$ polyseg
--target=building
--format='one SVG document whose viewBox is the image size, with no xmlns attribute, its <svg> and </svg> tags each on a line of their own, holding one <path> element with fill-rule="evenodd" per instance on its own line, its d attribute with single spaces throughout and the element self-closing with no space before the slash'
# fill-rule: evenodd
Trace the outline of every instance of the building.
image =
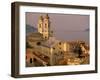
<svg viewBox="0 0 100 80">
<path fill-rule="evenodd" d="M 45 17 L 40 16 L 38 22 L 38 32 L 42 34 L 44 39 L 49 39 L 50 35 L 50 20 L 48 15 L 47 13 Z"/>
<path fill-rule="evenodd" d="M 36 46 L 34 45 L 40 45 L 43 41 L 44 43 L 44 40 L 42 36 L 43 35 L 37 32 L 33 33 L 35 32 L 31 33 L 26 37 L 26 39 L 27 43 L 32 47 Z"/>
<path fill-rule="evenodd" d="M 41 35 L 36 33 L 35 34 L 33 33 L 31 34 L 29 34 L 31 35 L 27 37 L 27 40 L 29 44 L 32 48 L 33 52 L 37 55 L 43 55 L 43 56 L 48 58 L 49 59 L 48 62 L 49 65 L 57 65 L 59 61 L 60 60 L 64 58 L 64 54 L 66 47 L 65 43 L 55 39 L 54 37 L 50 37 L 49 39 L 45 41 L 46 40 L 42 39 Z"/>
<path fill-rule="evenodd" d="M 64 57 L 64 46 L 60 41 L 55 39 L 54 37 L 50 37 L 49 40 L 45 41 L 46 42 L 42 44 L 42 48 L 43 54 L 47 55 L 49 57 L 50 61 L 50 65 L 57 65 L 59 60 L 63 59 Z M 47 48 L 49 49 L 46 49 Z"/>
</svg>

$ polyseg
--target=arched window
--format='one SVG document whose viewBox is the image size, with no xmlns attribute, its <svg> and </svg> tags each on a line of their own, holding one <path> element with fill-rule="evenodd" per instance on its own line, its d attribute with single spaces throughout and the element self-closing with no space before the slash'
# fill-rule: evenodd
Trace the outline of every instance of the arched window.
<svg viewBox="0 0 100 80">
<path fill-rule="evenodd" d="M 61 42 L 59 42 L 59 45 L 61 45 Z"/>
<path fill-rule="evenodd" d="M 45 24 L 45 28 L 47 28 L 47 24 Z"/>
</svg>

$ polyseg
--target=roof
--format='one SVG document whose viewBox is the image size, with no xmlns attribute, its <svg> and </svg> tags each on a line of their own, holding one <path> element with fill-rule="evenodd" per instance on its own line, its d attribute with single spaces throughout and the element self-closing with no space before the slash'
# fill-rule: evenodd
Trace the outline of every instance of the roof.
<svg viewBox="0 0 100 80">
<path fill-rule="evenodd" d="M 34 33 L 30 33 L 27 37 L 27 41 L 28 40 L 30 39 L 34 41 L 35 39 L 35 41 L 38 40 L 43 40 L 43 38 L 42 34 L 41 34 L 37 32 L 36 33 L 32 32 Z"/>
<path fill-rule="evenodd" d="M 30 37 L 42 37 L 42 34 L 37 32 L 32 32 L 34 33 L 31 33 L 27 36 Z"/>
<path fill-rule="evenodd" d="M 60 42 L 53 37 L 50 37 L 49 40 L 45 41 L 42 45 L 42 46 L 50 48 L 51 47 L 52 47 L 58 43 Z"/>
</svg>

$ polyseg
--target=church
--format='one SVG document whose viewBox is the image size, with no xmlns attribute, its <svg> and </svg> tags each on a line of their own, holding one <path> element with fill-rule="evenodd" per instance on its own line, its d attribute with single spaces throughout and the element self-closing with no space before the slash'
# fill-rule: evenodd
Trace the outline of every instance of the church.
<svg viewBox="0 0 100 80">
<path fill-rule="evenodd" d="M 66 52 L 66 46 L 65 42 L 64 42 L 57 40 L 55 36 L 53 36 L 53 31 L 51 31 L 50 22 L 50 18 L 47 13 L 45 16 L 40 16 L 38 20 L 37 26 L 37 30 L 39 31 L 35 32 L 34 32 L 29 35 L 28 34 L 27 40 L 28 44 L 32 47 L 32 49 L 36 55 L 42 54 L 40 55 L 45 56 L 49 58 L 48 64 L 50 65 L 54 65 L 57 64 L 60 59 L 63 59 L 64 55 L 65 54 L 63 54 L 65 50 Z M 28 62 L 27 60 L 28 64 L 30 61 L 31 60 L 27 58 Z"/>
</svg>

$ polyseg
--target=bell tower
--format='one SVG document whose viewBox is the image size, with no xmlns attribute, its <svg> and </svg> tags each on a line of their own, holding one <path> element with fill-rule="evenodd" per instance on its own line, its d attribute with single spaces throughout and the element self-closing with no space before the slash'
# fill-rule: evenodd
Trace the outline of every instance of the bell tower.
<svg viewBox="0 0 100 80">
<path fill-rule="evenodd" d="M 50 22 L 48 14 L 46 14 L 45 18 L 44 16 L 43 27 L 44 31 L 43 32 L 43 38 L 45 39 L 49 39 L 50 33 Z"/>
</svg>

